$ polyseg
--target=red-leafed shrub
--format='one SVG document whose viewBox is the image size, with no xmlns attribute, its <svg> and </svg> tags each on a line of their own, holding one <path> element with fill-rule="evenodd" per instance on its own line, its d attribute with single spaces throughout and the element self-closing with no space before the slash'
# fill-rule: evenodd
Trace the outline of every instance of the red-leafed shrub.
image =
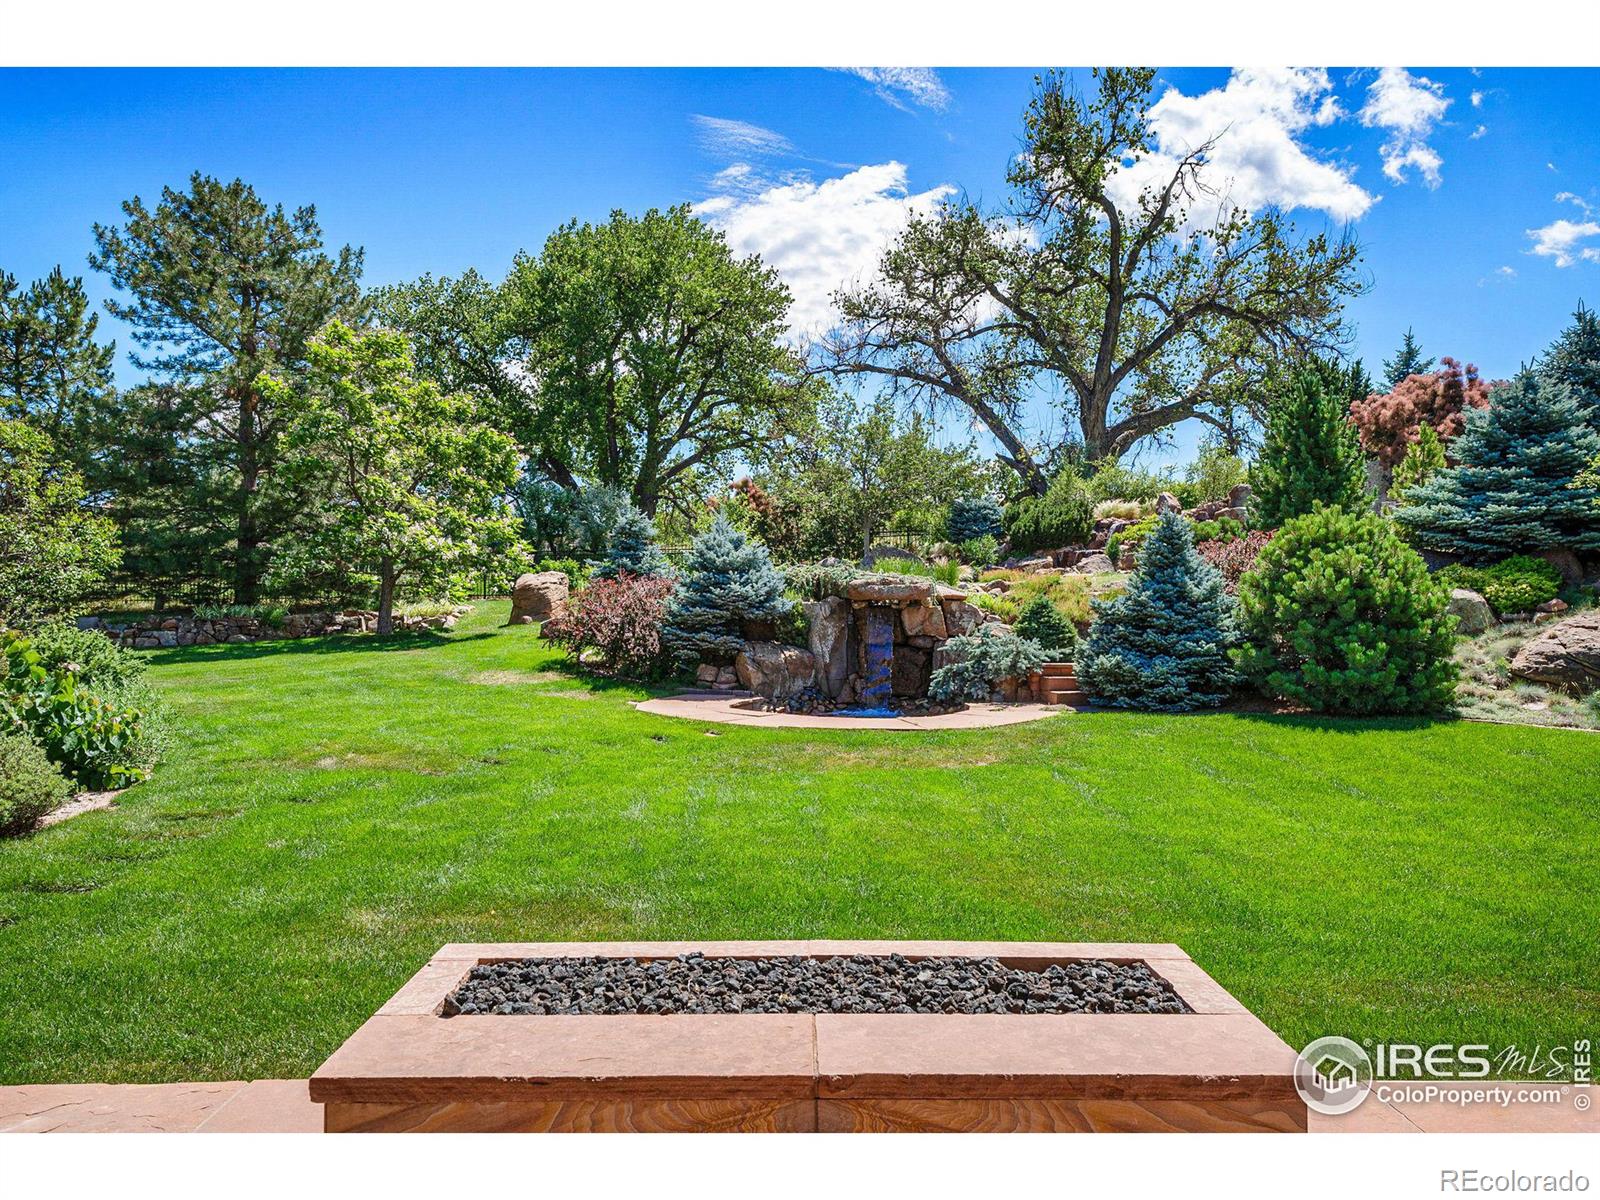
<svg viewBox="0 0 1600 1200">
<path fill-rule="evenodd" d="M 1440 371 L 1406 376 L 1389 394 L 1374 394 L 1351 404 L 1350 416 L 1358 431 L 1363 448 L 1390 468 L 1400 463 L 1423 422 L 1431 425 L 1446 444 L 1463 430 L 1465 409 L 1488 407 L 1492 385 L 1480 379 L 1475 365 L 1462 366 L 1457 360 L 1445 356 Z"/>
<path fill-rule="evenodd" d="M 661 645 L 661 630 L 666 602 L 676 586 L 676 580 L 662 576 L 636 576 L 623 573 L 613 578 L 593 580 L 575 596 L 560 635 L 572 654 L 580 657 L 592 650 L 599 665 L 610 672 L 636 678 L 649 678 L 662 674 L 669 665 Z"/>
<path fill-rule="evenodd" d="M 1196 551 L 1223 574 L 1225 590 L 1235 594 L 1241 576 L 1253 566 L 1259 553 L 1271 541 L 1275 530 L 1253 530 L 1242 536 L 1228 541 L 1210 540 L 1197 543 Z"/>
</svg>

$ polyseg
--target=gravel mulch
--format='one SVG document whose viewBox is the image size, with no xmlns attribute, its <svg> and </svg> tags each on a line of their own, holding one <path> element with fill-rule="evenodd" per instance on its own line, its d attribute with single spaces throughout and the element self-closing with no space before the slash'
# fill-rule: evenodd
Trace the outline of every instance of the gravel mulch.
<svg viewBox="0 0 1600 1200">
<path fill-rule="evenodd" d="M 991 958 L 952 957 L 911 960 L 900 955 L 815 958 L 797 956 L 756 959 L 710 958 L 694 953 L 663 960 L 587 957 L 526 959 L 478 965 L 446 1000 L 443 1015 L 790 1013 L 1182 1013 L 1190 1011 L 1171 988 L 1142 962 L 1121 964 L 1103 960 L 1080 960 L 1036 972 L 1010 968 Z"/>
</svg>

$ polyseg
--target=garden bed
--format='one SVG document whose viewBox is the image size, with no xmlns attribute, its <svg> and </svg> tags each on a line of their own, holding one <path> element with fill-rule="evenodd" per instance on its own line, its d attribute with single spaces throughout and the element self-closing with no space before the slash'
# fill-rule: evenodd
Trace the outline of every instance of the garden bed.
<svg viewBox="0 0 1600 1200">
<path fill-rule="evenodd" d="M 584 1131 L 1174 1130 L 1304 1131 L 1307 1113 L 1293 1086 L 1294 1051 L 1171 944 L 830 942 L 468 944 L 446 946 L 322 1065 L 309 1085 L 329 1131 Z M 539 983 L 556 984 L 571 998 L 587 987 L 595 1012 L 520 1014 L 510 995 L 537 996 Z M 945 1011 L 955 993 L 988 994 L 993 977 L 1024 1011 Z M 877 990 L 880 1011 L 833 1011 L 841 983 L 853 977 L 855 995 Z M 1075 993 L 1074 986 L 1114 1011 L 1026 1010 Z M 614 998 L 679 992 L 677 1007 L 652 1013 Z M 779 1011 L 729 1011 L 729 997 L 749 994 L 772 999 Z M 492 1012 L 466 1013 L 463 997 L 491 998 L 502 993 Z M 886 1011 L 888 992 L 910 1001 L 914 990 L 922 1011 Z M 697 990 L 705 1012 L 682 1011 L 685 997 Z M 1139 999 L 1144 1011 L 1115 1011 Z M 713 984 L 725 993 L 706 1004 Z"/>
</svg>

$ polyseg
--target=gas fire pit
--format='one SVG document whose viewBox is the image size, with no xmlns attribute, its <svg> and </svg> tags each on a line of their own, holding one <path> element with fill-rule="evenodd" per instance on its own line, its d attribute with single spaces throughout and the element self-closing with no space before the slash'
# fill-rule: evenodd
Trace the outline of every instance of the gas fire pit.
<svg viewBox="0 0 1600 1200">
<path fill-rule="evenodd" d="M 446 946 L 317 1070 L 309 1086 L 330 1131 L 577 1131 L 1197 1130 L 1304 1131 L 1307 1113 L 1292 1084 L 1293 1051 L 1172 944 L 821 942 L 461 944 Z"/>
</svg>

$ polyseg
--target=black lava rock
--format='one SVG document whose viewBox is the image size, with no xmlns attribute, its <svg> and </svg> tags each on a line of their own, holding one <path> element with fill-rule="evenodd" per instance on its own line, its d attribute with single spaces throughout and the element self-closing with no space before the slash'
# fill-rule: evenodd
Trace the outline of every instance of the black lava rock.
<svg viewBox="0 0 1600 1200">
<path fill-rule="evenodd" d="M 1040 973 L 1007 967 L 994 958 L 957 957 L 910 960 L 900 955 L 817 958 L 795 956 L 754 959 L 711 958 L 692 953 L 665 960 L 588 957 L 513 960 L 476 966 L 445 1002 L 443 1015 L 647 1014 L 832 1012 L 846 1013 L 1182 1013 L 1190 1011 L 1169 986 L 1141 962 L 1123 964 L 1102 960 L 1085 960 L 1053 965 Z"/>
</svg>

